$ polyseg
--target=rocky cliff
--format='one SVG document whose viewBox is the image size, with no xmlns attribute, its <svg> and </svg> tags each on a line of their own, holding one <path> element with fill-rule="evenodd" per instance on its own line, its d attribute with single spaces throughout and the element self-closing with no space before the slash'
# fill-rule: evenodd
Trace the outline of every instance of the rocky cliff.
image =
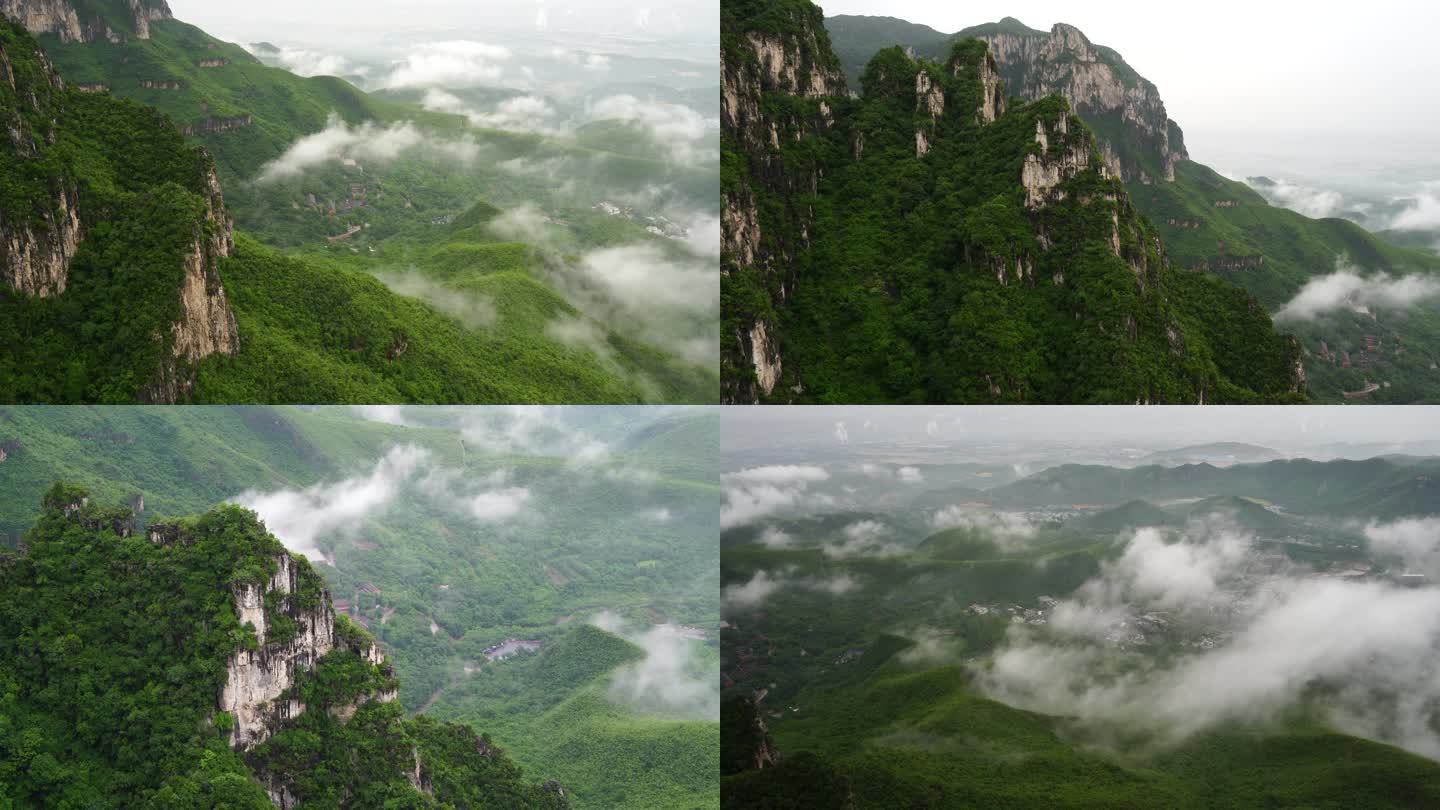
<svg viewBox="0 0 1440 810">
<path fill-rule="evenodd" d="M 0 139 L 0 284 L 26 298 L 78 297 L 90 308 L 120 296 L 143 308 L 126 314 L 131 326 L 159 319 L 151 334 L 158 347 L 130 347 L 147 357 L 146 382 L 133 396 L 143 402 L 176 403 L 189 397 L 198 362 L 212 355 L 235 355 L 239 350 L 238 328 L 219 274 L 219 262 L 233 253 L 233 226 L 211 158 L 203 149 L 188 145 L 167 118 L 137 104 L 66 86 L 33 38 L 8 21 L 0 18 L 0 120 L 6 132 Z M 136 15 L 169 14 L 162 6 L 134 5 Z"/>
<path fill-rule="evenodd" d="M 400 806 L 506 807 L 564 810 L 569 803 L 547 786 L 526 784 L 500 748 L 467 727 L 403 717 L 393 669 L 367 633 L 334 613 L 324 581 L 304 559 L 291 554 L 246 510 L 224 505 L 197 517 L 157 522 L 138 533 L 133 506 L 101 507 L 81 488 L 56 483 L 43 498 L 42 513 L 18 556 L 0 558 L 0 683 L 7 684 L 5 719 L 20 718 L 27 728 L 47 728 L 21 756 L 13 747 L 0 749 L 0 805 L 28 806 L 53 788 L 55 778 L 17 765 L 38 757 L 66 778 L 66 791 L 87 796 L 85 806 L 110 810 L 133 807 L 138 799 L 173 807 L 368 806 L 376 795 Z M 53 648 L 34 642 L 49 633 Z"/>
<path fill-rule="evenodd" d="M 132 36 L 138 39 L 150 39 L 150 23 L 173 17 L 166 0 L 107 0 L 101 3 L 78 3 L 73 0 L 0 0 L 0 14 L 10 18 L 34 35 L 53 34 L 65 43 L 105 41 L 117 44 Z"/>
<path fill-rule="evenodd" d="M 1143 87 L 1115 95 L 1106 53 L 1066 26 L 1041 39 L 1008 31 L 952 42 L 942 60 L 919 58 L 897 46 L 874 53 L 860 75 L 863 95 L 843 95 L 826 39 L 794 2 L 782 4 L 789 17 L 758 11 L 728 30 L 724 187 L 727 195 L 722 315 L 731 343 L 721 358 L 728 402 L 1142 402 L 1280 401 L 1304 395 L 1293 341 L 1275 334 L 1266 314 L 1252 301 L 1169 264 L 1157 234 L 1131 203 L 1124 173 L 1077 111 L 1082 106 L 1150 127 L 1154 110 Z M 1007 69 L 1031 60 L 1051 67 L 1038 73 L 1075 90 L 1077 101 L 1049 93 L 1007 101 Z"/>
<path fill-rule="evenodd" d="M 218 273 L 218 261 L 233 253 L 233 223 L 224 203 L 219 182 L 212 166 L 207 166 L 203 181 L 204 218 L 194 223 L 190 242 L 182 260 L 184 273 L 179 292 L 180 314 L 171 327 L 171 349 L 152 381 L 142 393 L 142 399 L 148 402 L 170 404 L 184 401 L 194 384 L 194 366 L 209 355 L 237 355 L 240 347 L 237 323 Z"/>
<path fill-rule="evenodd" d="M 82 238 L 78 194 L 73 179 L 52 176 L 31 198 L 28 212 L 18 204 L 0 206 L 0 282 L 26 295 L 46 297 L 64 292 L 68 268 Z M 18 171 L 21 161 L 35 160 L 46 154 L 58 137 L 58 120 L 66 87 L 43 52 L 32 40 L 0 41 L 0 120 L 4 125 L 13 162 L 8 169 Z"/>
<path fill-rule="evenodd" d="M 833 124 L 832 100 L 846 95 L 845 81 L 830 47 L 819 11 L 808 4 L 782 4 L 768 26 L 751 26 L 749 18 L 730 18 L 722 54 L 722 159 L 726 168 L 722 181 L 722 293 L 734 303 L 722 327 L 722 401 L 748 404 L 773 395 L 783 370 L 781 339 L 772 304 L 785 299 L 794 280 L 788 269 L 795 252 L 805 248 L 812 228 L 813 210 L 791 201 L 816 192 L 822 168 L 793 153 L 793 147 L 827 132 Z M 787 99 L 785 106 L 765 103 L 777 97 Z"/>
<path fill-rule="evenodd" d="M 1018 22 L 1008 18 L 1000 26 L 1011 30 L 963 30 L 957 37 L 973 36 L 987 43 L 1000 68 L 1000 73 L 1012 93 L 1031 101 L 1053 94 L 1062 95 L 1099 136 L 1101 154 L 1113 173 L 1127 181 L 1149 183 L 1158 177 L 1173 182 L 1175 163 L 1188 158 L 1180 128 L 1169 118 L 1156 86 L 1133 71 L 1112 49 L 1093 45 L 1079 29 L 1062 23 L 1054 25 L 1049 33 L 1015 31 Z M 1119 129 L 1105 125 L 1112 121 Z"/>
<path fill-rule="evenodd" d="M 1149 184 L 1159 180 L 1174 181 L 1176 164 L 1188 158 L 1181 129 L 1168 116 L 1157 87 L 1134 71 L 1114 49 L 1092 43 L 1080 29 L 1060 22 L 1047 32 L 1030 28 L 1014 18 L 972 27 L 948 36 L 927 27 L 908 24 L 892 18 L 845 16 L 828 21 L 839 52 L 850 55 L 844 70 L 854 76 L 879 46 L 865 48 L 864 43 L 899 44 L 926 58 L 943 59 L 952 41 L 974 37 L 988 44 L 1008 93 L 1032 102 L 1050 95 L 1062 95 L 1096 134 L 1100 156 L 1113 174 L 1129 183 Z"/>
</svg>

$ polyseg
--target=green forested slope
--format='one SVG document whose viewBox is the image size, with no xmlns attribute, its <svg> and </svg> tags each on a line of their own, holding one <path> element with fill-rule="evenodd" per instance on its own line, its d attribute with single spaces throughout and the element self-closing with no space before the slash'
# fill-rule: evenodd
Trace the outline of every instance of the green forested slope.
<svg viewBox="0 0 1440 810">
<path fill-rule="evenodd" d="M 1269 203 L 1245 183 L 1225 177 L 1198 161 L 1186 159 L 1179 127 L 1158 109 L 1158 124 L 1169 131 L 1174 179 L 1168 181 L 1151 132 L 1111 111 L 1084 103 L 1075 111 L 1127 169 L 1125 184 L 1135 208 L 1149 220 L 1172 260 L 1179 266 L 1203 272 L 1246 291 L 1270 312 L 1276 312 L 1310 280 L 1349 266 L 1364 275 L 1385 273 L 1391 276 L 1440 273 L 1440 259 L 1428 251 L 1397 246 L 1345 219 L 1313 219 Z M 1433 306 L 1423 304 L 1402 312 L 1355 313 L 1348 309 L 1312 320 L 1287 320 L 1278 325 L 1301 339 L 1311 395 L 1319 402 L 1342 402 L 1344 392 L 1361 392 L 1369 381 L 1380 386 L 1359 401 L 1391 404 L 1433 401 L 1440 396 L 1440 372 L 1433 367 L 1440 358 L 1440 318 Z M 956 38 L 1009 35 L 1012 50 L 1055 35 L 1032 29 L 1011 18 L 948 35 L 927 27 L 885 17 L 837 16 L 825 20 L 846 75 L 856 79 L 877 49 L 898 45 L 913 48 L 918 56 L 940 60 Z M 1085 42 L 1083 55 L 1070 38 L 1055 53 L 1056 39 L 1036 47 L 1032 56 L 1016 56 L 1005 71 L 1012 80 L 1009 92 L 1026 97 L 1071 91 L 1065 66 L 1092 59 L 1128 86 L 1147 88 L 1158 104 L 1159 92 L 1114 50 Z M 1248 340 L 1237 340 L 1231 350 L 1244 353 Z M 1352 363 L 1346 368 L 1342 352 L 1350 352 Z"/>
<path fill-rule="evenodd" d="M 316 563 L 336 599 L 374 634 L 401 674 L 397 707 L 437 719 L 466 721 L 504 747 L 535 781 L 560 779 L 581 807 L 627 807 L 640 800 L 678 807 L 714 806 L 714 716 L 641 710 L 611 699 L 611 680 L 641 652 L 633 643 L 585 624 L 597 611 L 610 610 L 639 631 L 664 621 L 703 627 L 707 639 L 687 642 L 695 682 L 714 683 L 718 496 L 714 468 L 719 419 L 713 411 L 648 413 L 626 408 L 578 409 L 577 423 L 551 422 L 532 431 L 536 441 L 579 428 L 603 437 L 611 449 L 608 460 L 578 466 L 559 448 L 555 457 L 500 451 L 473 436 L 484 413 L 462 408 L 405 410 L 410 427 L 362 420 L 345 408 L 23 408 L 0 408 L 0 546 L 12 547 L 37 516 L 39 499 L 54 479 L 74 480 L 94 492 L 98 501 L 143 505 L 138 521 L 205 510 L 245 493 L 364 485 L 393 448 L 412 446 L 428 454 L 414 480 L 395 482 L 396 494 L 384 506 L 318 538 L 328 564 Z M 487 523 L 469 519 L 464 499 L 435 498 L 422 485 L 461 476 L 471 487 L 527 490 L 527 508 L 516 521 Z M 539 654 L 490 661 L 485 650 L 509 638 L 538 641 Z"/>
<path fill-rule="evenodd" d="M 722 352 L 727 397 L 759 387 L 775 402 L 1286 402 L 1304 399 L 1297 345 L 1275 331 L 1264 310 L 1243 292 L 1170 265 L 1152 227 L 1133 208 L 1122 184 L 1105 170 L 1092 135 L 1060 98 L 1005 106 L 985 44 L 958 40 L 941 63 L 913 60 L 897 47 L 873 54 L 862 73 L 861 98 L 769 89 L 760 52 L 772 39 L 799 49 L 790 59 L 817 76 L 839 64 L 803 3 L 793 8 L 732 8 L 733 22 L 756 39 L 726 47 L 727 72 L 743 78 L 760 66 L 759 85 L 741 87 L 740 118 L 724 135 L 722 189 L 735 212 L 727 222 L 737 244 L 722 260 L 723 333 L 740 341 Z M 819 122 L 776 143 L 763 138 L 765 122 Z"/>
<path fill-rule="evenodd" d="M 345 724 L 327 711 L 385 686 L 384 674 L 358 655 L 369 638 L 340 620 L 340 644 L 311 671 L 295 673 L 308 710 L 252 752 L 233 751 L 225 737 L 233 718 L 213 708 L 224 683 L 226 658 L 241 647 L 257 645 L 253 625 L 241 626 L 232 605 L 232 589 L 268 580 L 283 547 L 244 510 L 225 507 L 180 523 L 184 541 L 167 546 L 129 532 L 131 510 L 79 505 L 85 492 L 57 485 L 47 496 L 42 520 L 27 535 L 27 552 L 0 558 L 0 652 L 0 800 L 15 807 L 52 806 L 184 808 L 261 808 L 273 806 L 261 783 L 277 776 L 290 783 L 292 799 L 323 806 L 462 807 L 565 807 L 559 795 L 523 781 L 519 769 L 466 728 L 403 719 L 397 705 L 368 702 Z M 286 601 L 315 609 L 329 600 L 319 576 L 301 559 L 298 587 Z M 406 779 L 418 753 L 436 775 L 428 796 Z M 274 637 L 284 623 L 272 619 Z"/>
</svg>

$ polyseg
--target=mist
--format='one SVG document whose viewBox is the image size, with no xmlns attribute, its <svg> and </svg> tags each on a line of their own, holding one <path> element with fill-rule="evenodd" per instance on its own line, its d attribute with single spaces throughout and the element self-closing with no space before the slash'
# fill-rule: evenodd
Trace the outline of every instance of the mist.
<svg viewBox="0 0 1440 810">
<path fill-rule="evenodd" d="M 445 139 L 426 134 L 410 122 L 402 122 L 383 128 L 369 122 L 353 127 L 331 112 L 326 128 L 320 132 L 299 138 L 282 156 L 262 166 L 256 182 L 265 183 L 302 176 L 307 171 L 347 159 L 362 163 L 388 164 L 408 153 L 421 153 L 440 161 L 448 161 L 463 166 L 472 166 L 484 150 L 482 146 L 469 138 Z"/>
<path fill-rule="evenodd" d="M 1417 275 L 1394 276 L 1379 272 L 1366 277 L 1344 258 L 1337 260 L 1335 272 L 1310 279 L 1300 291 L 1274 315 L 1276 321 L 1309 321 L 1338 312 L 1402 311 L 1440 296 L 1440 279 Z"/>
<path fill-rule="evenodd" d="M 1256 560 L 1252 537 L 1217 525 L 1191 525 L 1178 537 L 1165 537 L 1159 529 L 1139 529 L 1126 542 L 1122 556 L 1056 606 L 1046 633 L 1015 625 L 992 659 L 975 667 L 979 685 L 988 695 L 1019 707 L 1077 718 L 1100 736 L 1149 732 L 1153 745 L 1172 746 L 1222 723 L 1273 723 L 1307 703 L 1312 688 L 1321 683 L 1335 687 L 1335 697 L 1311 705 L 1341 729 L 1440 759 L 1440 738 L 1424 719 L 1440 696 L 1440 588 L 1406 588 L 1381 580 L 1354 581 L 1339 577 L 1316 578 L 1296 569 L 1259 577 L 1245 574 Z M 1188 646 L 1169 660 L 1155 657 L 1127 641 L 1136 631 L 1134 616 L 1168 616 L 1168 625 L 1206 633 L 1214 647 Z M 1414 534 L 1418 524 L 1404 521 L 1397 525 L 1371 527 L 1374 535 Z"/>
</svg>

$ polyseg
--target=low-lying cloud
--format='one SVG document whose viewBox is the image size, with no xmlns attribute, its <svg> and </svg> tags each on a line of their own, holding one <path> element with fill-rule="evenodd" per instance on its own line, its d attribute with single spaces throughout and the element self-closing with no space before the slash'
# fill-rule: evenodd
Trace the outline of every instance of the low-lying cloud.
<svg viewBox="0 0 1440 810">
<path fill-rule="evenodd" d="M 794 589 L 837 596 L 845 595 L 861 587 L 859 581 L 848 574 L 843 574 L 827 577 L 797 577 L 787 572 L 776 574 L 760 569 L 744 584 L 733 584 L 723 588 L 721 594 L 722 612 L 741 612 L 759 608 L 775 595 L 783 590 Z"/>
<path fill-rule="evenodd" d="M 676 715 L 691 719 L 714 720 L 719 719 L 719 702 L 718 671 L 711 665 L 703 664 L 698 652 L 699 640 L 688 638 L 673 625 L 666 624 L 654 625 L 644 630 L 633 628 L 613 613 L 605 611 L 591 619 L 591 623 L 607 631 L 622 636 L 645 651 L 641 659 L 616 671 L 612 677 L 609 695 L 613 701 L 643 712 Z"/>
<path fill-rule="evenodd" d="M 430 158 L 466 165 L 474 164 L 483 148 L 473 140 L 467 138 L 445 139 L 423 132 L 410 122 L 401 122 L 382 128 L 369 121 L 353 127 L 332 113 L 325 129 L 320 132 L 300 138 L 280 157 L 262 166 L 257 180 L 263 183 L 301 176 L 307 171 L 333 162 L 350 159 L 360 163 L 391 163 L 404 154 L 419 151 Z"/>
<path fill-rule="evenodd" d="M 822 468 L 806 465 L 775 465 L 747 469 L 721 476 L 723 497 L 720 520 L 722 529 L 745 525 L 775 514 L 799 508 L 827 505 L 833 502 L 828 496 L 812 491 L 810 485 L 829 480 L 829 473 Z"/>
<path fill-rule="evenodd" d="M 1096 731 L 1148 732 L 1157 744 L 1170 745 L 1225 722 L 1263 723 L 1305 700 L 1311 685 L 1323 682 L 1336 688 L 1322 706 L 1332 723 L 1347 732 L 1394 744 L 1433 758 L 1440 758 L 1440 738 L 1430 721 L 1440 693 L 1440 588 L 1404 588 L 1383 580 L 1310 576 L 1285 569 L 1257 576 L 1251 537 L 1210 526 L 1191 526 L 1181 537 L 1167 537 L 1154 528 L 1138 531 L 1121 556 L 1056 607 L 1045 633 L 1012 625 L 1005 644 L 976 672 L 983 689 L 993 697 L 1027 709 L 1076 717 Z M 1371 543 L 1390 544 L 1404 553 L 1433 542 L 1433 522 L 1404 521 L 1370 527 Z M 1177 631 L 1193 639 L 1171 654 L 1157 655 L 1149 636 L 1164 638 Z"/>
<path fill-rule="evenodd" d="M 1343 310 L 1358 311 L 1372 311 L 1379 310 L 1402 311 L 1440 296 L 1440 279 L 1421 275 L 1391 276 L 1381 272 L 1365 277 L 1356 267 L 1341 260 L 1334 273 L 1312 279 L 1274 315 L 1276 321 L 1308 321 Z"/>
<path fill-rule="evenodd" d="M 472 329 L 489 328 L 494 326 L 498 319 L 498 311 L 492 298 L 478 294 L 461 292 L 437 283 L 421 272 L 413 270 L 398 272 L 379 272 L 374 276 L 392 291 L 403 296 L 420 299 L 437 310 L 454 318 Z"/>
<path fill-rule="evenodd" d="M 392 65 L 390 74 L 383 79 L 382 86 L 389 88 L 469 87 L 497 83 L 505 73 L 505 66 L 514 56 L 507 47 L 474 41 L 458 40 L 423 44 Z"/>
<path fill-rule="evenodd" d="M 407 483 L 411 481 L 429 459 L 431 454 L 422 448 L 406 445 L 392 449 L 365 475 L 299 490 L 290 489 L 267 492 L 249 490 L 232 499 L 239 505 L 255 511 L 270 531 L 290 549 L 310 557 L 324 557 L 316 541 L 323 535 L 358 526 L 360 522 L 386 509 Z"/>
</svg>

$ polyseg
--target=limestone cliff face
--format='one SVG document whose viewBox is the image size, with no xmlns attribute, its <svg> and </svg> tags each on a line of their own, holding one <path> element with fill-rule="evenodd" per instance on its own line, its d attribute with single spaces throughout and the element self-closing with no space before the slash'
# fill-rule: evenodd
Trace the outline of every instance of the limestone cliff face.
<svg viewBox="0 0 1440 810">
<path fill-rule="evenodd" d="M 1080 30 L 1067 24 L 1056 24 L 1048 35 L 1041 33 L 976 33 L 976 37 L 988 43 L 1009 91 L 1031 101 L 1053 94 L 1062 94 L 1081 117 L 1093 123 L 1102 118 L 1112 118 L 1134 133 L 1140 154 L 1122 156 L 1123 150 L 1099 135 L 1102 154 L 1112 173 L 1128 182 L 1151 182 L 1158 177 L 1173 182 L 1175 163 L 1188 159 L 1179 127 L 1169 120 L 1157 88 L 1130 69 L 1115 51 L 1092 44 Z"/>
<path fill-rule="evenodd" d="M 746 164 L 739 178 L 722 186 L 722 275 L 745 274 L 765 290 L 764 294 L 773 304 L 785 300 L 794 281 L 787 268 L 794 252 L 804 248 L 813 227 L 813 211 L 790 202 L 801 194 L 813 194 L 819 183 L 819 168 L 797 171 L 780 157 L 783 147 L 828 130 L 834 123 L 829 99 L 846 96 L 845 80 L 829 45 L 819 13 L 794 19 L 792 28 L 783 32 L 754 30 L 739 31 L 739 44 L 722 52 L 722 137 Z M 749 311 L 735 321 L 722 349 L 722 401 L 729 403 L 754 403 L 775 393 L 784 371 L 778 323 L 765 311 Z M 769 110 L 762 100 L 773 93 L 804 101 L 783 111 Z M 762 219 L 762 200 L 777 200 L 784 204 Z"/>
<path fill-rule="evenodd" d="M 327 592 L 316 607 L 307 610 L 290 597 L 298 591 L 298 574 L 295 562 L 287 553 L 272 558 L 277 570 L 267 583 L 238 585 L 232 589 L 233 606 L 240 623 L 253 625 L 258 645 L 256 650 L 238 649 L 226 663 L 226 683 L 216 707 L 235 718 L 230 740 L 232 747 L 248 750 L 266 739 L 285 721 L 302 713 L 306 708 L 299 700 L 284 695 L 295 683 L 297 673 L 310 669 L 335 646 L 334 615 Z M 266 615 L 266 595 L 280 603 L 279 612 L 295 623 L 296 631 L 293 638 L 278 643 L 269 639 Z"/>
<path fill-rule="evenodd" d="M 238 328 L 217 270 L 219 260 L 233 253 L 233 222 L 225 206 L 218 178 L 211 166 L 204 176 L 202 195 L 205 201 L 205 217 L 194 224 L 192 240 L 183 258 L 184 274 L 180 290 L 180 315 L 171 328 L 171 352 L 141 396 L 150 403 L 171 404 L 183 401 L 193 388 L 195 364 L 212 355 L 236 355 L 240 348 Z"/>
<path fill-rule="evenodd" d="M 45 297 L 61 294 L 65 289 L 70 263 L 82 238 L 78 193 L 72 182 L 57 178 L 51 181 L 49 204 L 29 212 L 0 210 L 0 282 L 25 295 Z M 41 49 L 12 56 L 0 42 L 0 98 L 13 100 L 13 109 L 0 112 L 0 124 L 4 125 L 9 145 L 18 159 L 33 158 L 57 139 L 55 109 L 64 84 Z M 38 66 L 37 76 L 17 75 L 16 62 Z"/>
<path fill-rule="evenodd" d="M 112 0 L 108 15 L 89 11 L 82 14 L 73 0 L 0 0 L 0 12 L 14 20 L 35 35 L 54 34 L 64 43 L 86 43 L 98 41 L 123 42 L 131 35 L 124 30 L 117 30 L 115 26 L 124 24 L 137 39 L 149 39 L 151 35 L 150 24 L 173 16 L 166 0 L 125 0 L 124 4 Z"/>
</svg>

